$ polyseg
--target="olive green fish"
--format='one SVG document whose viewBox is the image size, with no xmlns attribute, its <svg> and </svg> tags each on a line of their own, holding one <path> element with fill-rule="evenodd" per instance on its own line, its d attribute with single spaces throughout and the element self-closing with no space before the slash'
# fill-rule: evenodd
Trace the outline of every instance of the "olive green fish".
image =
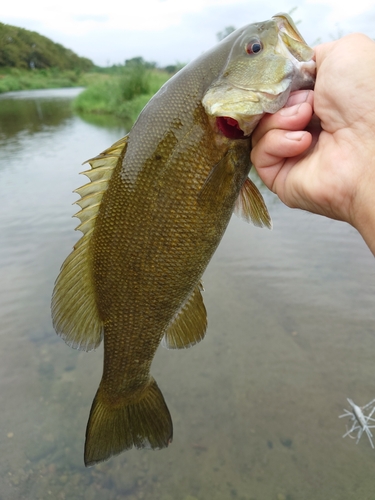
<svg viewBox="0 0 375 500">
<path fill-rule="evenodd" d="M 268 21 L 249 25 L 234 32 L 212 49 L 188 65 L 167 82 L 145 107 L 128 135 L 90 161 L 91 169 L 85 172 L 90 182 L 77 190 L 81 237 L 64 263 L 56 282 L 52 300 L 53 326 L 69 345 L 89 351 L 97 347 L 104 337 L 104 365 L 102 379 L 93 403 L 87 427 L 84 460 L 88 467 L 132 447 L 157 449 L 166 447 L 172 442 L 172 421 L 161 391 L 150 374 L 150 366 L 160 341 L 168 348 L 187 348 L 203 339 L 207 327 L 206 312 L 202 298 L 201 277 L 221 239 L 234 210 L 257 225 L 270 227 L 271 222 L 261 195 L 248 177 L 250 166 L 250 135 L 264 113 L 273 113 L 283 106 L 292 90 L 313 87 L 315 70 L 312 50 L 306 44 L 288 15 L 280 13 Z"/>
</svg>

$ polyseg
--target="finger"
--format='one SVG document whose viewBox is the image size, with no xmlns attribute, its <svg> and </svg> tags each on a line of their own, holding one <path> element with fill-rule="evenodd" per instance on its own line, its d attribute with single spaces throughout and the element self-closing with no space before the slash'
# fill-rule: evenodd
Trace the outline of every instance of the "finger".
<svg viewBox="0 0 375 500">
<path fill-rule="evenodd" d="M 261 179 L 269 189 L 277 194 L 284 203 L 288 204 L 284 199 L 284 188 L 285 180 L 289 172 L 298 162 L 304 152 L 311 146 L 312 137 L 310 133 L 306 131 L 293 131 L 271 130 L 265 135 L 251 153 L 251 160 L 255 167 Z"/>
<path fill-rule="evenodd" d="M 255 167 L 259 171 L 265 168 L 273 166 L 280 163 L 286 158 L 296 157 L 306 151 L 312 143 L 312 137 L 310 133 L 306 131 L 287 131 L 276 129 L 269 131 L 258 143 L 251 151 L 251 160 Z"/>
<path fill-rule="evenodd" d="M 269 131 L 273 129 L 302 130 L 308 123 L 313 113 L 313 91 L 299 91 L 292 93 L 287 102 L 287 106 L 283 108 L 274 114 L 268 114 L 264 116 L 255 130 L 252 135 L 252 143 L 254 147 L 264 135 Z"/>
<path fill-rule="evenodd" d="M 290 107 L 297 104 L 301 104 L 305 102 L 309 103 L 312 107 L 313 103 L 314 93 L 310 90 L 298 90 L 291 93 L 285 105 L 284 104 L 284 108 L 289 107 Z"/>
<path fill-rule="evenodd" d="M 332 50 L 337 46 L 337 41 L 331 41 L 333 42 L 328 42 L 321 44 L 318 45 L 314 47 L 314 60 L 315 58 L 317 65 L 318 70 L 319 68 L 326 57 L 331 54 Z"/>
</svg>

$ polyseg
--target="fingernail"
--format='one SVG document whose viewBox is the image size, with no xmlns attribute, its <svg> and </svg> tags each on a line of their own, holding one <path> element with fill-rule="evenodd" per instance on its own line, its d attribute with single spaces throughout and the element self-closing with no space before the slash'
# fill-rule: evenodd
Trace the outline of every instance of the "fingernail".
<svg viewBox="0 0 375 500">
<path fill-rule="evenodd" d="M 289 117 L 297 114 L 301 104 L 297 104 L 287 107 L 285 107 L 280 110 L 280 114 L 283 116 Z"/>
<path fill-rule="evenodd" d="M 292 94 L 288 99 L 284 107 L 290 107 L 297 104 L 301 104 L 307 100 L 310 93 L 310 91 L 308 90 L 301 90 L 303 91 L 298 91 Z"/>
<path fill-rule="evenodd" d="M 287 139 L 295 141 L 299 141 L 302 139 L 306 132 L 304 131 L 293 131 L 285 133 L 285 136 Z"/>
</svg>

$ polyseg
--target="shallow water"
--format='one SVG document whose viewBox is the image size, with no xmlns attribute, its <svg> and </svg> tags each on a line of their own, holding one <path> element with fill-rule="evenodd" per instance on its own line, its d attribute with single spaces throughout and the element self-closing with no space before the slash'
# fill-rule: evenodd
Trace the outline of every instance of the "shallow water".
<svg viewBox="0 0 375 500">
<path fill-rule="evenodd" d="M 83 465 L 84 434 L 89 410 L 102 372 L 102 348 L 88 354 L 70 349 L 53 331 L 50 316 L 50 295 L 61 264 L 81 234 L 73 231 L 79 220 L 70 218 L 79 208 L 71 205 L 78 197 L 71 192 L 85 182 L 81 163 L 112 144 L 126 132 L 113 121 L 88 123 L 71 113 L 70 102 L 77 89 L 12 93 L 0 96 L 0 232 L 1 236 L 0 257 L 0 450 L 0 500 L 32 499 L 221 500 L 374 499 L 375 452 L 364 435 L 357 446 L 355 440 L 343 437 L 348 422 L 337 417 L 348 407 L 347 396 L 361 406 L 375 398 L 375 315 L 374 300 L 375 264 L 372 256 L 356 231 L 347 225 L 284 207 L 271 193 L 264 193 L 275 225 L 273 231 L 255 228 L 234 217 L 220 246 L 204 276 L 205 298 L 210 325 L 205 341 L 191 349 L 177 352 L 159 349 L 152 370 L 164 394 L 174 420 L 174 442 L 168 449 L 156 452 L 132 450 L 88 470 Z"/>
</svg>

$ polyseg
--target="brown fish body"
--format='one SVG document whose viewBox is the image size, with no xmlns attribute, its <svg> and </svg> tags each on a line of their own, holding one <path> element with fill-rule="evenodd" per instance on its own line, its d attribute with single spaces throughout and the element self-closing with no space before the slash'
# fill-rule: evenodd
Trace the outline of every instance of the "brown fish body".
<svg viewBox="0 0 375 500">
<path fill-rule="evenodd" d="M 207 117 L 200 102 L 195 108 L 194 121 L 189 127 L 180 125 L 166 134 L 145 164 L 145 168 L 135 174 L 135 169 L 119 167 L 113 172 L 110 185 L 103 198 L 93 237 L 93 277 L 96 287 L 98 310 L 104 329 L 104 367 L 102 380 L 94 405 L 104 401 L 105 406 L 128 406 L 131 401 L 138 403 L 154 382 L 150 375 L 150 366 L 156 350 L 169 326 L 191 296 L 195 294 L 197 305 L 194 310 L 195 320 L 200 323 L 197 329 L 192 324 L 191 337 L 180 342 L 187 347 L 200 340 L 206 330 L 206 315 L 200 292 L 199 280 L 222 236 L 232 214 L 235 201 L 250 169 L 249 156 L 249 141 L 225 141 L 220 148 L 215 147 L 215 142 L 211 128 L 207 126 Z M 161 395 L 155 388 L 155 406 L 159 415 L 164 412 L 161 435 L 152 430 L 146 444 L 156 448 L 165 447 L 172 438 L 172 427 L 169 414 Z M 207 181 L 213 166 L 221 162 L 225 175 L 221 175 L 221 187 Z M 126 447 L 145 446 L 145 439 L 137 440 L 140 431 L 136 425 Z M 108 233 L 108 227 L 121 227 L 114 242 Z M 132 134 L 130 134 L 124 160 L 129 167 L 128 157 L 132 144 Z M 92 463 L 92 450 L 86 445 L 86 462 Z M 93 432 L 90 418 L 87 443 Z M 222 194 L 212 193 L 218 186 Z M 127 197 L 120 196 L 125 187 Z M 151 420 L 158 421 L 155 414 Z"/>
<path fill-rule="evenodd" d="M 167 447 L 172 438 L 172 421 L 162 395 L 150 373 L 150 365 L 161 340 L 170 348 L 189 347 L 203 338 L 206 330 L 206 313 L 202 299 L 200 279 L 222 237 L 238 200 L 242 201 L 242 215 L 262 225 L 269 225 L 268 214 L 260 195 L 247 176 L 250 169 L 250 133 L 268 106 L 275 110 L 282 106 L 295 83 L 294 70 L 283 54 L 274 53 L 270 60 L 278 74 L 271 78 L 262 91 L 267 101 L 260 112 L 256 92 L 259 82 L 249 93 L 241 80 L 238 91 L 230 79 L 243 62 L 243 52 L 259 45 L 260 35 L 266 33 L 260 43 L 271 50 L 277 43 L 278 24 L 274 21 L 247 26 L 231 35 L 216 48 L 200 57 L 171 79 L 148 104 L 127 136 L 90 162 L 93 169 L 85 173 L 91 182 L 76 191 L 82 196 L 78 203 L 82 209 L 78 214 L 84 235 L 64 264 L 55 288 L 52 307 L 55 328 L 69 344 L 89 350 L 98 345 L 104 335 L 104 366 L 102 380 L 92 406 L 86 434 L 85 464 L 92 465 L 133 446 L 157 448 Z M 224 87 L 224 95 L 234 96 L 234 116 L 218 109 L 228 104 L 218 96 Z M 294 43 L 306 47 L 292 27 Z M 287 16 L 280 15 L 277 22 L 291 22 Z M 304 84 L 311 87 L 312 78 L 309 74 Z M 245 110 L 241 111 L 241 101 L 245 101 Z"/>
<path fill-rule="evenodd" d="M 176 139 L 173 130 L 158 144 L 152 156 L 146 160 L 144 169 L 134 175 L 134 170 L 120 166 L 114 171 L 110 185 L 104 196 L 93 238 L 93 276 L 96 284 L 99 314 L 104 326 L 105 366 L 102 383 L 109 392 L 110 384 L 117 395 L 121 386 L 126 390 L 130 372 L 134 371 L 141 387 L 149 378 L 149 368 L 154 354 L 169 324 L 198 285 L 200 279 L 228 224 L 236 200 L 250 169 L 249 157 L 250 149 L 249 141 L 226 141 L 220 148 L 216 147 L 212 131 L 207 125 L 207 117 L 201 105 L 197 105 L 195 112 L 196 118 L 191 127 L 181 126 L 177 131 L 181 137 Z M 218 187 L 206 182 L 213 165 L 220 163 L 225 173 L 222 177 L 221 196 L 208 196 L 209 191 Z M 117 225 L 122 229 L 116 232 L 116 241 L 111 240 L 107 230 Z M 133 141 L 130 133 L 125 158 L 126 165 Z M 121 197 L 125 186 L 127 197 Z M 176 143 L 181 153 L 176 152 Z"/>
<path fill-rule="evenodd" d="M 126 328 L 122 336 L 126 339 L 129 326 L 136 333 L 137 346 L 131 346 L 141 352 L 138 357 L 132 349 L 125 363 L 126 370 L 150 349 L 150 337 L 155 339 L 153 350 L 157 348 L 165 330 L 186 299 L 191 295 L 219 242 L 232 215 L 234 204 L 250 169 L 249 155 L 250 147 L 249 141 L 224 141 L 220 148 L 216 145 L 213 131 L 207 124 L 208 118 L 199 102 L 194 111 L 194 120 L 191 124 L 177 125 L 175 131 L 172 127 L 156 147 L 139 172 L 131 168 L 132 136 L 130 132 L 125 159 L 126 169 L 119 165 L 114 172 L 109 187 L 103 198 L 93 239 L 93 276 L 98 288 L 97 292 L 99 312 L 106 332 L 107 322 L 112 325 L 115 317 Z M 215 181 L 207 182 L 212 168 L 221 162 L 221 194 L 209 191 L 217 188 Z M 120 372 L 111 362 L 111 372 Z M 133 149 L 136 158 L 138 149 L 137 143 Z M 104 338 L 106 346 L 109 341 L 107 333 Z M 135 157 L 135 167 L 139 163 Z"/>
</svg>

